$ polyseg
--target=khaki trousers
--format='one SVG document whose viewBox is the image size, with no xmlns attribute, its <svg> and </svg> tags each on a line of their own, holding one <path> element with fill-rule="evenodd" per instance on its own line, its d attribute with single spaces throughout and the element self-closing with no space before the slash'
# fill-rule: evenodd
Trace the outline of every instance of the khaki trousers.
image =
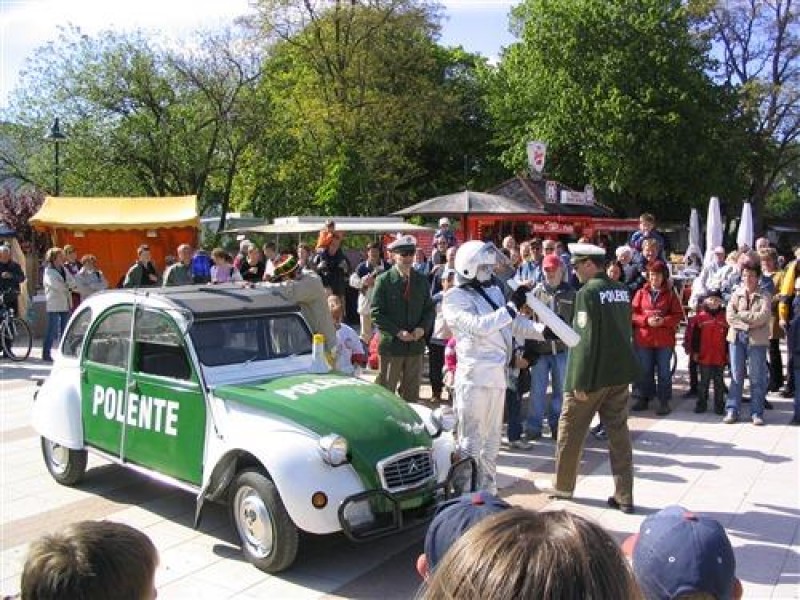
<svg viewBox="0 0 800 600">
<path fill-rule="evenodd" d="M 359 314 L 360 320 L 360 338 L 367 344 L 369 344 L 372 337 L 373 329 L 372 322 L 373 324 L 372 318 L 370 312 L 365 314 Z"/>
<path fill-rule="evenodd" d="M 380 369 L 376 382 L 385 387 L 392 392 L 396 393 L 410 403 L 417 403 L 419 399 L 423 361 L 423 354 L 407 356 L 395 356 L 380 354 Z"/>
<path fill-rule="evenodd" d="M 603 388 L 589 393 L 586 401 L 578 401 L 572 392 L 566 393 L 559 423 L 557 448 L 555 488 L 559 491 L 573 493 L 575 488 L 579 465 L 585 440 L 594 414 L 598 412 L 608 434 L 609 458 L 615 486 L 614 498 L 621 504 L 633 504 L 633 471 L 632 450 L 629 431 L 627 423 L 629 393 L 627 384 Z"/>
</svg>

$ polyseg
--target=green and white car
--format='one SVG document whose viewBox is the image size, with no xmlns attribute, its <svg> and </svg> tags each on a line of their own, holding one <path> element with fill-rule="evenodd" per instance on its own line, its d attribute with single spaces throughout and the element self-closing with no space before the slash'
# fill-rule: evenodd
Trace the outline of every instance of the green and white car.
<svg viewBox="0 0 800 600">
<path fill-rule="evenodd" d="M 475 485 L 472 460 L 454 462 L 453 415 L 410 404 L 377 385 L 336 373 L 312 373 L 312 335 L 300 309 L 273 287 L 194 286 L 147 291 L 119 290 L 98 293 L 80 305 L 69 321 L 51 372 L 38 391 L 33 407 L 33 426 L 42 438 L 42 451 L 47 468 L 59 484 L 76 485 L 85 475 L 88 451 L 191 492 L 197 496 L 196 525 L 205 500 L 227 502 L 247 560 L 266 572 L 278 572 L 292 565 L 298 549 L 299 529 L 316 535 L 341 531 L 354 540 L 392 533 L 429 516 L 441 499 Z"/>
</svg>

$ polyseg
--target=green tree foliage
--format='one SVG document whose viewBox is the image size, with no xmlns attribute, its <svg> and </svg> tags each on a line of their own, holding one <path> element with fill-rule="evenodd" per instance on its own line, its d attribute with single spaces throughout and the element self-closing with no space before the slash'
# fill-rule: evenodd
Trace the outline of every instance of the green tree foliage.
<svg viewBox="0 0 800 600">
<path fill-rule="evenodd" d="M 577 187 L 592 183 L 602 199 L 628 213 L 650 208 L 663 217 L 685 217 L 688 205 L 703 203 L 711 194 L 734 195 L 741 188 L 736 176 L 737 144 L 731 143 L 737 126 L 732 116 L 732 99 L 705 74 L 709 66 L 708 47 L 699 36 L 692 36 L 690 16 L 680 0 L 526 0 L 512 11 L 513 26 L 522 40 L 505 51 L 498 69 L 488 71 L 485 80 L 487 100 L 505 165 L 520 170 L 525 164 L 525 141 L 536 139 L 548 142 L 547 175 Z"/>
<path fill-rule="evenodd" d="M 259 78 L 259 59 L 228 31 L 203 37 L 197 45 L 184 48 L 159 47 L 142 32 L 124 33 L 102 32 L 93 38 L 82 34 L 78 28 L 66 28 L 58 40 L 39 49 L 22 75 L 22 84 L 15 92 L 9 119 L 16 125 L 8 130 L 16 141 L 14 154 L 9 153 L 7 172 L 19 174 L 47 189 L 51 159 L 43 135 L 53 117 L 60 116 L 69 140 L 62 145 L 63 193 L 70 195 L 199 195 L 201 208 L 228 203 L 238 162 L 251 139 L 263 106 L 255 103 L 253 91 Z"/>
<path fill-rule="evenodd" d="M 274 107 L 273 120 L 268 127 L 275 143 L 270 145 L 270 155 L 261 159 L 260 197 L 267 214 L 285 210 L 287 203 L 305 213 L 311 204 L 316 212 L 331 214 L 385 214 L 405 205 L 421 182 L 437 176 L 429 170 L 439 165 L 426 161 L 425 150 L 435 146 L 430 142 L 454 114 L 461 114 L 461 97 L 445 84 L 450 55 L 441 51 L 434 41 L 438 31 L 436 12 L 424 3 L 410 0 L 392 0 L 312 2 L 261 0 L 258 16 L 253 22 L 267 39 L 275 40 L 274 54 L 267 63 L 262 89 Z"/>
<path fill-rule="evenodd" d="M 725 2 L 713 2 L 709 0 L 694 0 L 689 6 L 700 19 L 698 30 L 712 40 L 722 57 L 714 73 L 718 80 L 737 92 L 739 113 L 746 123 L 742 145 L 746 152 L 740 170 L 748 185 L 741 199 L 748 198 L 753 204 L 757 231 L 761 229 L 760 222 L 767 209 L 766 202 L 772 193 L 775 202 L 773 211 L 776 215 L 792 211 L 789 205 L 796 203 L 795 211 L 800 210 L 800 198 L 792 184 L 800 167 L 800 17 L 797 0 L 732 0 Z"/>
</svg>

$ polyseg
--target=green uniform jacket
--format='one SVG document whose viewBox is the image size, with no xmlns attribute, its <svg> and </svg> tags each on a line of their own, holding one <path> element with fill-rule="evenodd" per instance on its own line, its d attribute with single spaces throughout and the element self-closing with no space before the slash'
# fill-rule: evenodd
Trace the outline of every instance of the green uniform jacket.
<svg viewBox="0 0 800 600">
<path fill-rule="evenodd" d="M 606 387 L 630 383 L 638 378 L 639 366 L 632 344 L 632 316 L 629 290 L 622 284 L 612 281 L 603 273 L 598 273 L 586 282 L 576 295 L 573 327 L 580 336 L 580 342 L 569 351 L 565 387 L 565 392 L 580 391 L 591 392 Z"/>
<path fill-rule="evenodd" d="M 397 268 L 392 268 L 378 276 L 375 282 L 371 313 L 380 333 L 379 354 L 393 356 L 410 356 L 423 354 L 426 344 L 424 337 L 414 342 L 404 342 L 397 338 L 397 333 L 403 330 L 412 332 L 417 328 L 422 328 L 426 333 L 431 330 L 435 317 L 435 306 L 430 295 L 430 287 L 426 277 L 412 269 L 410 275 L 409 300 L 405 299 L 406 284 Z"/>
</svg>

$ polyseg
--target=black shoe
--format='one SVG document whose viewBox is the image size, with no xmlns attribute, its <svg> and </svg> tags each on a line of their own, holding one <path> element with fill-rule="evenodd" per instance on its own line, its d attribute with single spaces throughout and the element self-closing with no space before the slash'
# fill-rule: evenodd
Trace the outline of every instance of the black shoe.
<svg viewBox="0 0 800 600">
<path fill-rule="evenodd" d="M 793 418 L 787 423 L 790 425 L 800 425 L 800 415 L 796 416 L 791 417 Z"/>
<path fill-rule="evenodd" d="M 785 387 L 781 392 L 781 396 L 784 398 L 793 398 L 794 396 L 794 388 Z"/>
<path fill-rule="evenodd" d="M 693 413 L 698 414 L 705 413 L 707 410 L 707 405 L 704 403 L 700 403 L 698 402 L 695 406 Z"/>
<path fill-rule="evenodd" d="M 659 402 L 659 405 L 655 412 L 656 416 L 665 416 L 671 413 L 671 409 L 670 409 L 668 401 Z"/>
<path fill-rule="evenodd" d="M 41 362 L 52 363 L 53 361 L 52 357 L 48 356 L 43 356 L 41 360 L 43 361 Z"/>
<path fill-rule="evenodd" d="M 638 412 L 647 410 L 649 401 L 649 398 L 639 397 L 636 401 L 631 408 L 632 411 Z"/>
<path fill-rule="evenodd" d="M 551 439 L 555 442 L 557 442 L 558 438 L 558 429 L 557 427 L 555 428 L 551 428 Z"/>
<path fill-rule="evenodd" d="M 714 410 L 715 414 L 719 415 L 723 415 L 724 413 L 724 403 L 715 403 L 714 408 Z"/>
<path fill-rule="evenodd" d="M 689 398 L 694 397 L 698 394 L 696 388 L 692 388 L 690 387 L 686 392 L 682 394 L 682 398 Z"/>
<path fill-rule="evenodd" d="M 774 408 L 774 407 L 769 401 L 765 399 L 764 404 L 764 408 L 768 410 L 773 410 Z"/>
<path fill-rule="evenodd" d="M 607 503 L 609 507 L 619 510 L 624 513 L 631 514 L 635 512 L 634 504 L 624 504 L 619 502 L 612 496 L 607 499 Z"/>
</svg>

